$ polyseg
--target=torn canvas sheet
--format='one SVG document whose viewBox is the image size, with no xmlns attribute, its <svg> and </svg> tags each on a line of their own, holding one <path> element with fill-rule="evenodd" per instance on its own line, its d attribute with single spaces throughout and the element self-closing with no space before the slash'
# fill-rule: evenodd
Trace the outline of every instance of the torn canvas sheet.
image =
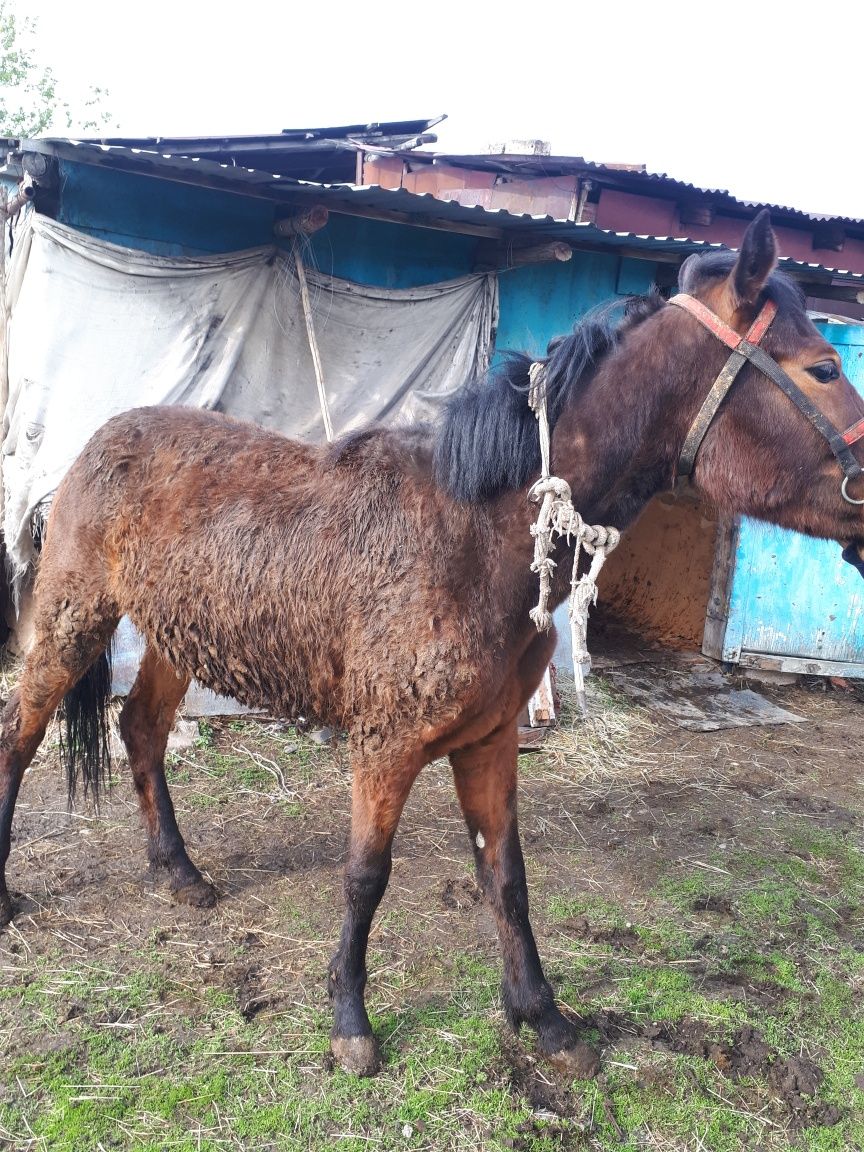
<svg viewBox="0 0 864 1152">
<path fill-rule="evenodd" d="M 8 372 L 2 448 L 3 518 L 7 555 L 19 577 L 35 557 L 31 525 L 92 433 L 114 414 L 141 405 L 168 403 L 217 409 L 313 442 L 325 437 L 297 279 L 291 254 L 272 247 L 214 256 L 172 259 L 115 246 L 32 213 L 19 232 L 7 280 Z M 403 422 L 434 417 L 444 398 L 487 365 L 497 314 L 497 282 L 493 275 L 478 275 L 413 289 L 387 290 L 336 279 L 306 268 L 329 409 L 337 435 L 371 422 Z"/>
</svg>

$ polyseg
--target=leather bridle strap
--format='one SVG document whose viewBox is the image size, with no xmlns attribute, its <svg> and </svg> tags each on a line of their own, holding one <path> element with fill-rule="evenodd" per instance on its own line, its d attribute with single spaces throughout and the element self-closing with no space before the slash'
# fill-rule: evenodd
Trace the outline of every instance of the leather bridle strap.
<svg viewBox="0 0 864 1152">
<path fill-rule="evenodd" d="M 782 389 L 827 441 L 838 461 L 847 479 L 852 479 L 862 473 L 862 468 L 851 451 L 849 445 L 861 437 L 855 434 L 853 439 L 847 439 L 857 429 L 857 425 L 841 434 L 834 425 L 763 349 L 754 347 L 748 354 L 750 361 Z"/>
<path fill-rule="evenodd" d="M 698 300 L 681 292 L 667 302 L 690 313 L 718 339 L 732 349 L 732 353 L 714 383 L 692 424 L 684 443 L 676 474 L 687 477 L 691 475 L 698 450 L 720 406 L 744 364 L 749 361 L 772 380 L 786 394 L 826 440 L 841 466 L 847 481 L 861 474 L 862 470 L 849 446 L 864 437 L 864 419 L 841 434 L 828 419 L 783 370 L 759 345 L 777 313 L 775 301 L 767 300 L 746 335 L 742 337 Z"/>
<path fill-rule="evenodd" d="M 677 475 L 687 477 L 691 475 L 698 450 L 721 404 L 748 358 L 747 353 L 741 346 L 746 342 L 748 347 L 756 348 L 776 315 L 777 307 L 773 301 L 768 300 L 744 338 L 697 299 L 683 293 L 670 298 L 669 303 L 689 312 L 718 339 L 732 349 L 732 353 L 714 383 L 693 422 L 688 433 L 678 462 Z"/>
</svg>

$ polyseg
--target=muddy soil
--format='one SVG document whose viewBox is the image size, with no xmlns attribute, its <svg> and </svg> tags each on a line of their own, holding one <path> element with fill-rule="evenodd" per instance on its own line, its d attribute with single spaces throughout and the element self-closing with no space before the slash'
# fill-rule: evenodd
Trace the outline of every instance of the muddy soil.
<svg viewBox="0 0 864 1152">
<path fill-rule="evenodd" d="M 8 879 L 19 910 L 15 925 L 0 936 L 2 980 L 26 982 L 41 962 L 109 963 L 119 975 L 147 948 L 174 974 L 188 970 L 236 999 L 245 1020 L 279 1013 L 313 989 L 323 1004 L 327 962 L 338 936 L 341 913 L 341 867 L 348 829 L 350 782 L 344 748 L 338 741 L 298 761 L 295 741 L 284 725 L 214 721 L 211 746 L 181 753 L 171 769 L 173 795 L 190 853 L 221 895 L 214 910 L 175 905 L 162 877 L 148 874 L 134 794 L 122 764 L 98 815 L 82 801 L 70 815 L 56 748 L 45 749 L 26 777 L 16 815 Z M 567 949 L 574 940 L 606 946 L 614 955 L 640 957 L 645 943 L 633 923 L 604 924 L 589 912 L 556 917 L 555 906 L 582 895 L 649 915 L 658 883 L 687 869 L 722 874 L 721 853 L 780 845 L 792 819 L 860 844 L 864 790 L 860 764 L 864 701 L 857 691 L 832 690 L 818 682 L 763 692 L 808 720 L 806 724 L 700 734 L 657 723 L 650 739 L 650 765 L 635 755 L 632 770 L 597 771 L 577 779 L 548 749 L 522 757 L 520 816 L 538 946 L 554 982 L 567 978 Z M 495 927 L 470 874 L 470 849 L 445 764 L 435 764 L 422 775 L 406 810 L 395 845 L 393 877 L 371 940 L 370 979 L 378 1013 L 405 1000 L 437 996 L 442 973 L 431 959 L 456 949 L 497 964 Z M 822 1075 L 818 1052 L 783 1058 L 758 1030 L 740 1028 L 729 1040 L 699 1021 L 646 1021 L 603 1006 L 583 1018 L 606 1051 L 664 1051 L 697 1055 L 712 1061 L 730 1081 L 757 1079 L 794 1122 L 831 1125 L 838 1119 L 837 1105 L 817 1102 Z M 536 1063 L 527 1045 L 502 1031 L 500 1077 L 521 1093 L 540 1117 L 576 1114 L 569 1087 Z M 712 948 L 735 928 L 735 905 L 716 892 L 695 897 L 689 912 L 696 956 L 687 971 L 699 973 L 699 943 Z M 706 974 L 704 987 L 720 1000 L 753 997 L 772 1003 L 788 993 L 747 978 Z M 6 1023 L 7 1057 L 22 1055 L 33 1043 L 26 999 Z M 603 1005 L 607 993 L 600 972 L 581 976 L 585 993 Z M 864 950 L 864 928 L 852 910 L 844 929 L 851 946 Z M 195 1030 L 194 1014 L 181 1026 Z"/>
</svg>

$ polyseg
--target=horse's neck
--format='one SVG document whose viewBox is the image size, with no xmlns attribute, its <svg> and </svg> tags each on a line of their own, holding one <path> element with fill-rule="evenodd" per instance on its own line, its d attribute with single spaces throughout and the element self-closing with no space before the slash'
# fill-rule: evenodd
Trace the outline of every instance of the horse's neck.
<svg viewBox="0 0 864 1152">
<path fill-rule="evenodd" d="M 626 528 L 655 494 L 671 485 L 686 430 L 682 408 L 681 371 L 672 354 L 657 354 L 656 345 L 647 346 L 656 362 L 645 364 L 645 347 L 617 350 L 601 366 L 596 376 L 560 415 L 552 434 L 551 471 L 569 483 L 575 509 L 589 522 Z"/>
<path fill-rule="evenodd" d="M 586 523 L 626 528 L 656 493 L 670 486 L 686 429 L 681 411 L 682 400 L 689 403 L 682 381 L 693 374 L 676 361 L 675 352 L 656 342 L 636 339 L 630 347 L 616 350 L 562 411 L 552 432 L 551 472 L 569 483 L 574 507 Z M 501 581 L 510 584 L 517 613 L 522 613 L 524 601 L 536 602 L 537 576 L 530 571 L 534 548 L 531 526 L 540 508 L 529 500 L 530 485 L 505 494 L 494 503 L 493 518 L 501 552 L 494 565 Z M 555 543 L 552 603 L 559 604 L 568 593 L 572 550 L 563 539 Z"/>
<path fill-rule="evenodd" d="M 558 438 L 560 442 L 553 454 L 552 471 L 570 484 L 573 506 L 585 522 L 623 529 L 635 518 L 654 493 L 664 487 L 662 467 L 627 467 L 617 451 L 612 451 L 598 439 L 571 434 L 565 427 Z M 526 622 L 529 608 L 538 602 L 539 578 L 531 569 L 535 554 L 535 542 L 531 528 L 540 511 L 540 503 L 530 500 L 530 486 L 522 490 L 509 492 L 495 502 L 493 514 L 495 544 L 486 558 L 489 565 L 487 579 L 501 586 L 496 598 L 501 609 Z M 557 607 L 569 594 L 574 546 L 564 537 L 555 539 L 552 555 L 556 566 L 553 571 L 549 608 Z"/>
</svg>

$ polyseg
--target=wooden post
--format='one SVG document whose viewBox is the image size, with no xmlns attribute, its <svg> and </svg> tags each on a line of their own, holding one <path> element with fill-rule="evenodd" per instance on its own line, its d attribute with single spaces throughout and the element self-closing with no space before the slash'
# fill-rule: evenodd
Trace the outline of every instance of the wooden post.
<svg viewBox="0 0 864 1152">
<path fill-rule="evenodd" d="M 556 720 L 550 669 L 547 665 L 540 684 L 533 696 L 529 700 L 528 707 L 530 723 L 532 727 L 542 726 L 551 724 Z"/>
<path fill-rule="evenodd" d="M 325 388 L 322 363 L 315 333 L 304 265 L 298 244 L 294 244 L 294 257 L 309 345 L 312 357 L 326 439 L 329 443 L 334 439 L 334 435 Z"/>
</svg>

